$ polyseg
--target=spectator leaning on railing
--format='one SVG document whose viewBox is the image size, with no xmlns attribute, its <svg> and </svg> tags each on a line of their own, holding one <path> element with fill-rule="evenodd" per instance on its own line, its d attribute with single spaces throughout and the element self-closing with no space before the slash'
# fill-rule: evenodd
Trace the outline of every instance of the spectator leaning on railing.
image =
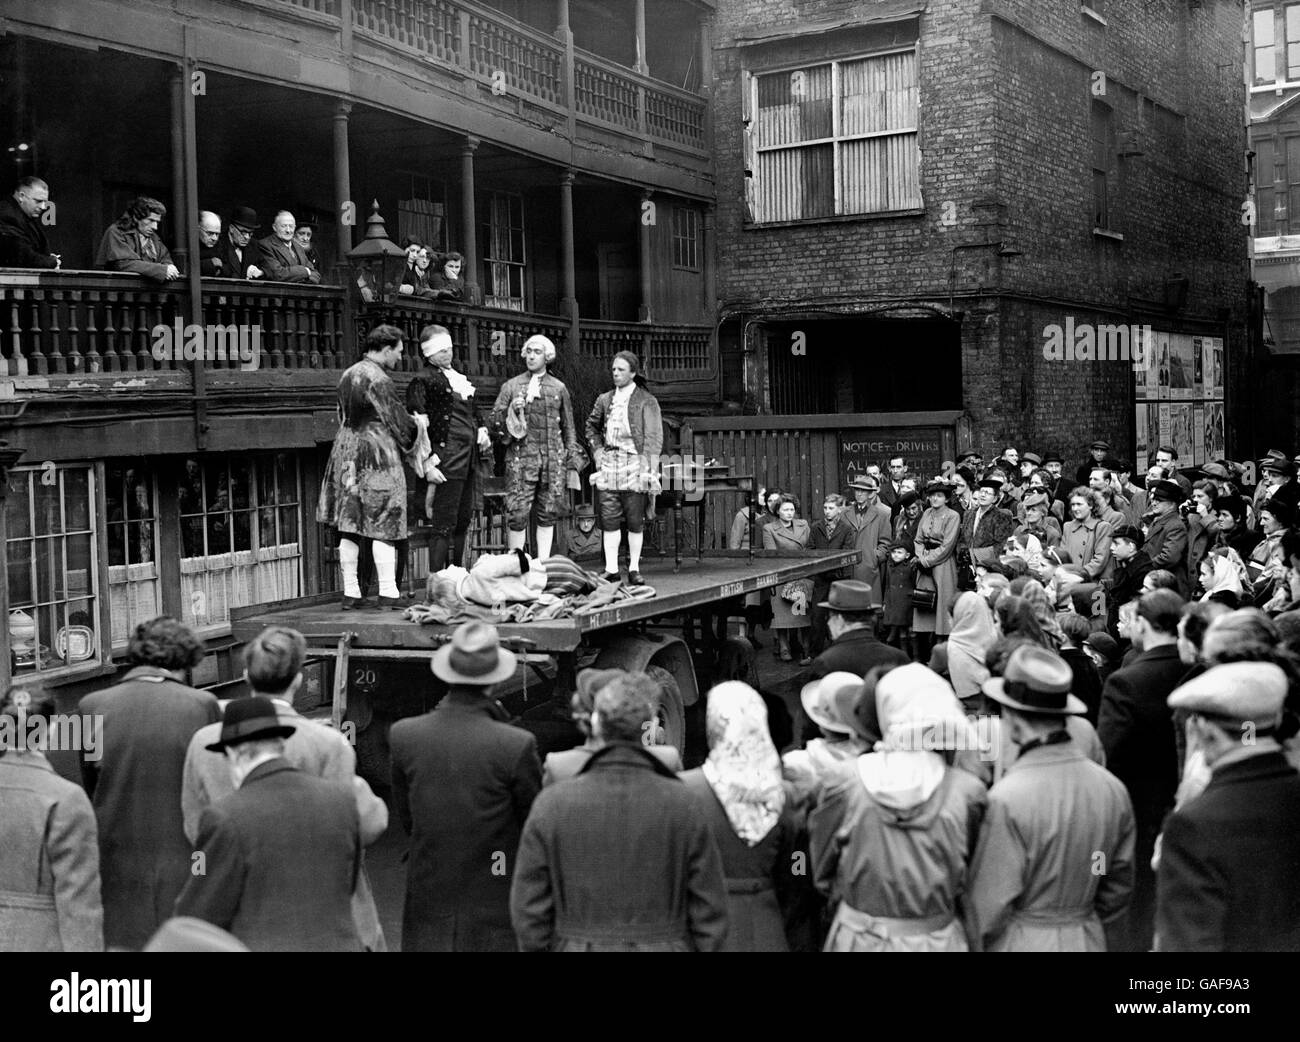
<svg viewBox="0 0 1300 1042">
<path fill-rule="evenodd" d="M 50 252 L 47 239 L 42 226 L 42 217 L 50 205 L 48 185 L 40 178 L 29 176 L 20 180 L 11 197 L 0 201 L 0 267 L 59 269 L 62 257 Z"/>
</svg>

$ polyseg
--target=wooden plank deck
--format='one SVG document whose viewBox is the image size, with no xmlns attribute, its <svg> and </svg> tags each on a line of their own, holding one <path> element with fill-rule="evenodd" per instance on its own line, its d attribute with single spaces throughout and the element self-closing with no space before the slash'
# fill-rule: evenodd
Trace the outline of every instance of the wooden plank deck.
<svg viewBox="0 0 1300 1042">
<path fill-rule="evenodd" d="M 758 552 L 751 563 L 744 552 L 732 557 L 711 553 L 698 563 L 687 558 L 679 575 L 673 573 L 671 559 L 644 562 L 642 572 L 645 582 L 656 590 L 656 598 L 619 602 L 589 615 L 574 618 L 497 626 L 503 639 L 522 642 L 516 649 L 552 653 L 576 651 L 586 633 L 701 608 L 713 602 L 772 587 L 857 563 L 858 551 L 808 552 L 799 555 Z M 430 651 L 444 641 L 453 627 L 412 623 L 396 612 L 371 610 L 342 611 L 338 594 L 323 594 L 301 599 L 251 607 L 232 612 L 232 632 L 238 640 L 248 640 L 269 625 L 285 625 L 301 631 L 315 648 L 334 643 L 345 633 L 353 633 L 351 656 L 365 658 L 367 651 L 397 653 L 392 657 L 407 657 L 407 651 Z"/>
</svg>

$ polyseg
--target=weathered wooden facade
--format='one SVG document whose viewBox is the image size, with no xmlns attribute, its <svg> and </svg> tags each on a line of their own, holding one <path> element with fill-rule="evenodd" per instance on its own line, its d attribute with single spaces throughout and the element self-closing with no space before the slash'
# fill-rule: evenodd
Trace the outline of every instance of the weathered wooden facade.
<svg viewBox="0 0 1300 1042">
<path fill-rule="evenodd" d="M 521 341 L 539 331 L 556 341 L 565 372 L 588 388 L 607 383 L 608 357 L 621 348 L 636 350 L 669 413 L 711 408 L 719 396 L 713 279 L 709 0 L 664 0 L 647 21 L 644 0 L 608 4 L 576 0 L 220 0 L 212 2 L 16 0 L 0 15 L 0 124 L 14 174 L 44 177 L 55 205 L 48 233 L 62 271 L 0 270 L 0 434 L 19 457 L 8 473 L 5 666 L 72 699 L 117 669 L 132 623 L 166 611 L 198 628 L 213 651 L 195 681 L 214 684 L 233 675 L 230 609 L 335 588 L 332 535 L 313 520 L 322 466 L 335 431 L 334 398 L 339 373 L 356 359 L 359 334 L 380 320 L 399 323 L 411 337 L 399 384 L 420 364 L 413 337 L 432 321 L 451 329 L 462 368 L 490 399 L 502 379 L 518 371 Z M 160 232 L 184 272 L 198 251 L 197 211 L 258 210 L 264 236 L 281 208 L 312 222 L 325 276 L 320 286 L 188 277 L 166 284 L 90 268 L 103 231 L 139 193 L 163 200 L 170 210 Z M 365 301 L 347 259 L 376 203 L 393 241 L 409 236 L 464 257 L 468 304 L 436 304 L 409 297 Z M 158 357 L 154 328 L 193 325 L 257 332 L 256 359 Z"/>
</svg>

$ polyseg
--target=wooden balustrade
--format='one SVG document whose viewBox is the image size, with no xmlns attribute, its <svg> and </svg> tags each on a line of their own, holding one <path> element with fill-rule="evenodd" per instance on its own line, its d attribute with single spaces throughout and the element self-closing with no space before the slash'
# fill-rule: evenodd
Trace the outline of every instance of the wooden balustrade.
<svg viewBox="0 0 1300 1042">
<path fill-rule="evenodd" d="M 453 4 L 440 0 L 353 0 L 352 6 L 354 26 L 453 65 L 460 63 L 462 50 L 459 35 L 460 14 Z"/>
<path fill-rule="evenodd" d="M 0 269 L 0 377 L 82 375 L 187 369 L 194 362 L 184 358 L 184 329 L 189 320 L 184 287 L 159 285 L 131 275 L 100 272 L 36 272 Z M 205 365 L 209 368 L 342 368 L 352 362 L 352 347 L 344 344 L 344 289 L 336 287 L 205 279 L 203 283 L 203 336 Z M 175 356 L 177 322 L 181 326 L 180 359 Z M 159 325 L 168 332 L 154 333 Z"/>
<path fill-rule="evenodd" d="M 653 379 L 669 381 L 703 377 L 717 372 L 709 327 L 593 321 L 583 321 L 581 325 L 581 352 L 583 356 L 607 360 L 620 350 L 630 350 L 637 354 L 647 375 Z"/>
<path fill-rule="evenodd" d="M 552 105 L 563 104 L 564 50 L 554 40 L 516 24 L 509 25 L 500 17 L 487 13 L 471 12 L 468 19 L 470 70 L 479 76 L 490 79 L 503 72 L 508 91 L 521 93 Z"/>
</svg>

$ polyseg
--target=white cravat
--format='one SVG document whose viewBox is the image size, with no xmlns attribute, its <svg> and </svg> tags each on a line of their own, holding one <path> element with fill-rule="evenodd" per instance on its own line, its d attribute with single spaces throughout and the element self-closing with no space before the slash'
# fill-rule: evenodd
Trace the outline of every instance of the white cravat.
<svg viewBox="0 0 1300 1042">
<path fill-rule="evenodd" d="M 452 391 L 466 401 L 475 394 L 475 387 L 469 379 L 452 368 L 447 366 L 443 371 L 447 378 Z"/>
</svg>

